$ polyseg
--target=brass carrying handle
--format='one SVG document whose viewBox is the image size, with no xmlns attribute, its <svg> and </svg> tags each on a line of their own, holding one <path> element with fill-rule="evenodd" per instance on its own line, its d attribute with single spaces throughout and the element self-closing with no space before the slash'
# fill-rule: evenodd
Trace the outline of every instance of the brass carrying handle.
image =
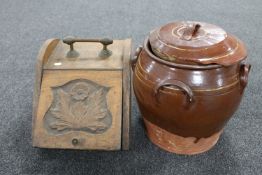
<svg viewBox="0 0 262 175">
<path fill-rule="evenodd" d="M 154 90 L 154 94 L 157 100 L 158 103 L 159 101 L 159 93 L 160 89 L 166 86 L 175 86 L 179 88 L 185 92 L 187 96 L 189 103 L 193 102 L 193 97 L 194 95 L 192 89 L 188 85 L 181 81 L 173 79 L 166 79 L 168 80 L 164 80 L 160 82 L 155 86 Z"/>
<path fill-rule="evenodd" d="M 70 37 L 67 37 L 63 39 L 63 43 L 68 44 L 70 47 L 70 49 L 67 54 L 67 57 L 77 57 L 79 54 L 74 48 L 73 44 L 76 42 L 98 42 L 102 44 L 103 45 L 103 49 L 100 51 L 99 56 L 103 58 L 106 58 L 112 55 L 112 51 L 111 51 L 106 47 L 114 42 L 113 41 L 113 40 L 108 38 L 98 39 L 86 39 Z"/>
</svg>

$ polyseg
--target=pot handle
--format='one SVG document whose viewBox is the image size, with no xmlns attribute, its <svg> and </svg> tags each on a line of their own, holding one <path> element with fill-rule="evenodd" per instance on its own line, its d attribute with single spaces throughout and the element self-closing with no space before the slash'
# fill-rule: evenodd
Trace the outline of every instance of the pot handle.
<svg viewBox="0 0 262 175">
<path fill-rule="evenodd" d="M 193 97 L 194 95 L 192 89 L 188 85 L 181 81 L 173 79 L 166 79 L 168 80 L 164 80 L 160 82 L 155 86 L 154 90 L 154 94 L 158 102 L 159 102 L 159 92 L 162 87 L 167 86 L 175 86 L 179 88 L 185 92 L 187 96 L 189 103 L 193 102 Z"/>
<path fill-rule="evenodd" d="M 136 64 L 138 58 L 142 50 L 142 46 L 140 45 L 136 50 L 133 56 L 133 59 L 131 59 L 131 66 L 133 71 L 134 71 Z"/>
<path fill-rule="evenodd" d="M 240 83 L 243 88 L 243 90 L 246 86 L 248 82 L 248 77 L 251 67 L 251 65 L 249 64 L 242 64 L 240 68 Z"/>
</svg>

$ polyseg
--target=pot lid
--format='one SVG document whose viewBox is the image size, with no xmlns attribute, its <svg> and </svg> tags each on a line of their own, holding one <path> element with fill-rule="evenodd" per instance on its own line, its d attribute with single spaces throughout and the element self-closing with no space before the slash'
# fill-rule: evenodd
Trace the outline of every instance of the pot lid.
<svg viewBox="0 0 262 175">
<path fill-rule="evenodd" d="M 170 23 L 159 28 L 155 30 L 150 33 L 149 40 L 151 47 L 152 51 L 159 57 L 166 60 L 179 63 L 198 64 L 218 64 L 227 66 L 233 64 L 242 60 L 246 58 L 247 52 L 243 42 L 234 36 L 226 33 L 223 29 L 217 26 L 203 22 L 183 21 L 181 22 L 176 22 Z"/>
</svg>

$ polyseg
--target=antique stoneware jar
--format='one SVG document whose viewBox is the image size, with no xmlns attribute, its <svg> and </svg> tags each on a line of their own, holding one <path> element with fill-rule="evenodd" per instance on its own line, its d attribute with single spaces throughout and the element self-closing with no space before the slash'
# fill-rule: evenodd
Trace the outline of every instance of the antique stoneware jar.
<svg viewBox="0 0 262 175">
<path fill-rule="evenodd" d="M 227 33 L 221 28 L 217 26 L 201 22 L 185 21 L 187 22 L 173 22 L 151 31 L 149 37 L 145 41 L 143 47 L 138 48 L 133 61 L 133 85 L 138 104 L 144 120 L 148 136 L 153 143 L 168 151 L 180 154 L 196 154 L 204 152 L 208 150 L 214 146 L 218 140 L 224 126 L 239 106 L 245 88 L 247 84 L 250 65 L 245 63 L 247 55 L 246 49 L 243 43 L 233 35 Z"/>
</svg>

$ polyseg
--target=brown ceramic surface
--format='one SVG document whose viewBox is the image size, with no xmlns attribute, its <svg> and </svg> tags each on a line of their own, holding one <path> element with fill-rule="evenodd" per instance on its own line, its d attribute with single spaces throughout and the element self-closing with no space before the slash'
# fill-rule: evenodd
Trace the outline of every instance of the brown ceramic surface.
<svg viewBox="0 0 262 175">
<path fill-rule="evenodd" d="M 231 35 L 226 33 L 223 29 L 217 26 L 210 24 L 199 22 L 185 21 L 187 22 L 176 22 L 170 23 L 160 28 L 155 30 L 150 34 L 149 39 L 153 52 L 160 57 L 167 60 L 179 63 L 194 64 L 200 63 L 203 64 L 209 64 L 214 63 L 227 66 L 238 62 L 244 59 L 247 55 L 246 50 L 244 44 L 240 40 L 235 37 Z"/>
<path fill-rule="evenodd" d="M 193 50 L 183 53 L 184 55 L 189 54 L 186 61 L 167 61 L 162 57 L 160 58 L 154 55 L 150 44 L 154 31 L 150 36 L 151 38 L 145 40 L 143 48 L 139 48 L 135 55 L 135 59 L 132 66 L 134 70 L 133 83 L 134 90 L 140 110 L 145 121 L 149 136 L 152 141 L 161 147 L 172 152 L 184 154 L 193 154 L 202 152 L 211 148 L 216 142 L 224 126 L 238 108 L 245 88 L 248 81 L 248 74 L 250 69 L 250 65 L 244 63 L 243 60 L 246 56 L 246 51 L 244 47 L 238 39 L 225 35 L 221 28 L 221 39 L 210 45 L 199 41 L 195 48 L 187 43 Z M 216 59 L 207 56 L 216 52 L 224 53 L 226 48 L 217 46 L 225 41 L 228 47 L 235 46 L 238 42 L 238 51 L 228 55 L 229 52 L 225 53 L 226 57 L 215 64 Z M 173 137 L 176 143 L 180 143 L 179 148 L 171 148 L 164 140 Z M 176 47 L 170 50 L 163 46 L 158 49 L 173 52 L 172 54 L 180 54 Z M 157 130 L 162 130 L 163 134 L 161 138 L 157 140 L 155 136 Z M 182 147 L 192 142 L 192 137 L 195 143 L 187 148 L 182 149 Z M 205 47 L 209 45 L 205 52 L 198 52 L 198 49 Z M 203 58 L 210 58 L 209 61 L 202 62 Z M 187 39 L 193 36 L 182 36 Z M 186 44 L 180 43 L 182 47 Z M 192 32 L 195 33 L 194 29 L 188 33 Z M 208 64 L 210 60 L 213 64 Z M 220 50 L 213 49 L 220 48 Z"/>
<path fill-rule="evenodd" d="M 144 118 L 144 122 L 147 129 L 147 134 L 150 140 L 155 144 L 161 148 L 167 151 L 179 154 L 185 154 L 190 155 L 202 153 L 207 151 L 213 147 L 217 142 L 222 132 L 223 131 L 220 131 L 207 138 L 202 138 L 198 140 L 197 138 L 193 137 L 182 137 L 178 135 L 170 133 L 163 129 L 153 124 L 145 119 Z"/>
<path fill-rule="evenodd" d="M 195 66 L 191 65 L 191 68 L 182 68 L 175 64 L 165 65 L 170 63 L 159 62 L 160 59 L 150 54 L 148 42 L 146 41 L 143 49 L 140 54 L 135 68 L 133 81 L 135 94 L 142 114 L 146 119 L 172 133 L 185 137 L 195 137 L 197 138 L 208 137 L 222 129 L 225 124 L 236 110 L 240 102 L 246 82 L 241 79 L 247 79 L 248 69 L 246 73 L 244 70 L 249 68 L 241 63 L 232 65 L 227 67 L 216 65 L 212 67 L 204 66 Z"/>
</svg>

